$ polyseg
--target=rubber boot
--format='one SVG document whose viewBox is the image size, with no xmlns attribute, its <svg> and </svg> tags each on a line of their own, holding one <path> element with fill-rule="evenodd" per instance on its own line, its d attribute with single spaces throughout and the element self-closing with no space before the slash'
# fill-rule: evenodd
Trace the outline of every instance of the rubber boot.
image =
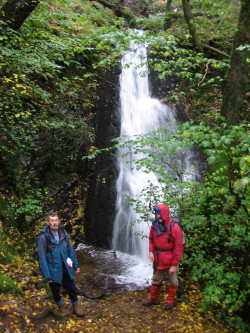
<svg viewBox="0 0 250 333">
<path fill-rule="evenodd" d="M 173 309 L 174 305 L 175 305 L 175 301 L 176 287 L 168 287 L 168 292 L 167 303 L 165 307 L 165 310 L 169 310 Z"/>
<path fill-rule="evenodd" d="M 84 315 L 80 308 L 79 307 L 78 303 L 76 304 L 72 304 L 73 309 L 73 313 L 77 315 L 79 317 L 83 317 Z"/>
<path fill-rule="evenodd" d="M 160 303 L 160 298 L 161 286 L 153 285 L 152 285 L 150 289 L 150 298 L 146 301 L 141 304 L 145 306 L 159 305 Z"/>
<path fill-rule="evenodd" d="M 58 306 L 59 313 L 63 316 L 66 316 L 70 314 L 70 312 L 66 309 L 64 304 L 62 304 Z"/>
</svg>

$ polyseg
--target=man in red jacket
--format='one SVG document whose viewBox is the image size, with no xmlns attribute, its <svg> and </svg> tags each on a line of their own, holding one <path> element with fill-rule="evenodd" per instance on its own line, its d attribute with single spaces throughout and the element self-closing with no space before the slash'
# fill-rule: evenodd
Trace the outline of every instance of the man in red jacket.
<svg viewBox="0 0 250 333">
<path fill-rule="evenodd" d="M 148 300 L 142 304 L 146 306 L 156 305 L 160 304 L 160 297 L 161 287 L 166 275 L 167 279 L 168 292 L 167 303 L 165 307 L 166 310 L 170 310 L 174 307 L 176 290 L 178 286 L 178 269 L 183 253 L 182 231 L 177 223 L 174 224 L 171 238 L 170 235 L 170 230 L 171 220 L 169 214 L 169 209 L 165 204 L 161 204 L 154 207 L 155 215 L 155 219 L 152 224 L 149 236 L 149 258 L 151 262 L 153 262 L 154 271 L 152 281 L 152 285 L 150 289 L 150 296 Z"/>
</svg>

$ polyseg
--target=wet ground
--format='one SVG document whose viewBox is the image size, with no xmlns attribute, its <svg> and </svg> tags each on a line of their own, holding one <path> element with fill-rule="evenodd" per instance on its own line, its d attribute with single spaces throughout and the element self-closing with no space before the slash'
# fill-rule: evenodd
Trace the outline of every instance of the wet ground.
<svg viewBox="0 0 250 333">
<path fill-rule="evenodd" d="M 147 275 L 149 274 L 150 267 L 148 267 L 144 270 L 141 264 L 140 267 L 141 272 L 139 272 L 137 268 L 137 275 L 136 277 L 133 271 L 133 267 L 139 266 L 137 259 L 131 256 L 109 250 L 97 249 L 91 246 L 86 246 L 82 244 L 76 252 L 81 272 L 76 277 L 76 282 L 79 289 L 91 295 L 96 295 L 107 294 L 118 291 L 128 291 L 143 290 L 149 286 L 149 279 Z"/>
</svg>

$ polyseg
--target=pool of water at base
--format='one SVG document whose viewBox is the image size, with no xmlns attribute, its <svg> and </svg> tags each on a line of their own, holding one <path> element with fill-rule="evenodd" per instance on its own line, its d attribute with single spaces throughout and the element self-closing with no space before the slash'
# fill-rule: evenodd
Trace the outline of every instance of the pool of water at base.
<svg viewBox="0 0 250 333">
<path fill-rule="evenodd" d="M 75 276 L 77 286 L 80 291 L 82 291 L 88 295 L 96 296 L 104 294 L 108 294 L 117 291 L 129 291 L 142 290 L 149 287 L 152 275 L 152 264 L 143 260 L 135 255 L 131 255 L 117 251 L 107 250 L 96 248 L 82 244 L 80 243 L 76 249 L 76 253 L 81 272 Z"/>
</svg>

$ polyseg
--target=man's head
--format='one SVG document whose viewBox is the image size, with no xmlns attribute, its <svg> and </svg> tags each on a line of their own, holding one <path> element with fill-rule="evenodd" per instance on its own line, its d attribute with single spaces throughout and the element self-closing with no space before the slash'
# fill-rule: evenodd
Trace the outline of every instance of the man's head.
<svg viewBox="0 0 250 333">
<path fill-rule="evenodd" d="M 160 209 L 157 207 L 154 208 L 155 213 L 155 217 L 157 220 L 159 224 L 164 224 L 164 220 L 162 218 Z"/>
<path fill-rule="evenodd" d="M 59 218 L 57 214 L 52 214 L 48 215 L 48 217 L 47 223 L 50 227 L 51 231 L 57 233 L 60 223 L 60 222 Z"/>
<path fill-rule="evenodd" d="M 164 223 L 168 225 L 170 222 L 169 210 L 168 206 L 164 205 L 165 204 L 161 204 L 154 207 L 154 209 L 156 218 L 158 221 L 158 223 L 162 224 Z"/>
</svg>

